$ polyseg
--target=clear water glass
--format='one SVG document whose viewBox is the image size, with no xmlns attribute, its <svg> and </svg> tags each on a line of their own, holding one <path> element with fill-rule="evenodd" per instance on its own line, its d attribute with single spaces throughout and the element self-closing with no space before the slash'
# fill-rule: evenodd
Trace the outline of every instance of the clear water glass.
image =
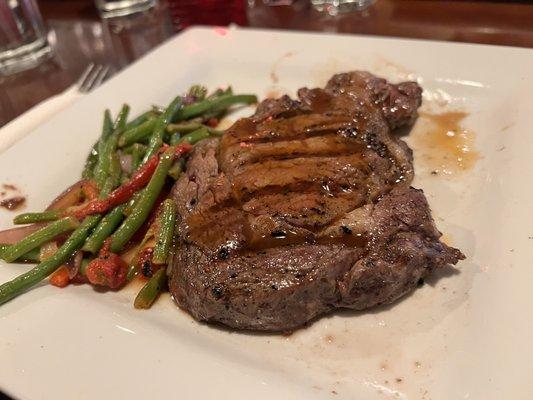
<svg viewBox="0 0 533 400">
<path fill-rule="evenodd" d="M 35 0 L 0 0 L 0 74 L 8 74 L 17 72 L 34 67 L 49 56 L 51 52 L 50 46 L 47 40 L 46 31 L 43 21 Z"/>
<path fill-rule="evenodd" d="M 364 9 L 373 4 L 376 0 L 311 0 L 313 7 L 319 11 L 323 11 L 327 12 L 332 15 L 334 15 L 345 12 L 358 11 L 364 10 Z"/>
<path fill-rule="evenodd" d="M 152 8 L 157 4 L 157 0 L 94 0 L 102 18 L 110 18 L 130 15 L 136 13 L 146 11 Z"/>
</svg>

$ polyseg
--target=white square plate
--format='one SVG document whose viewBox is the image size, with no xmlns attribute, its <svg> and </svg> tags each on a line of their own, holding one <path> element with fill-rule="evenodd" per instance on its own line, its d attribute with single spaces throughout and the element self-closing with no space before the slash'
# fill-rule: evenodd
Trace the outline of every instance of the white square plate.
<svg viewBox="0 0 533 400">
<path fill-rule="evenodd" d="M 392 306 L 379 308 L 365 313 L 341 312 L 324 318 L 290 336 L 238 333 L 198 323 L 176 308 L 167 295 L 151 311 L 136 311 L 132 306 L 134 287 L 115 293 L 99 294 L 88 286 L 70 286 L 62 290 L 43 285 L 0 307 L 0 388 L 20 399 L 226 399 L 433 399 L 533 399 L 533 317 L 533 226 L 532 222 L 533 176 L 533 51 L 524 49 L 352 36 L 339 36 L 230 29 L 194 28 L 174 38 L 30 134 L 0 155 L 0 183 L 15 183 L 29 197 L 27 210 L 39 210 L 79 176 L 87 151 L 98 136 L 104 107 L 116 112 L 124 101 L 132 105 L 133 115 L 154 104 L 163 104 L 193 83 L 202 83 L 211 88 L 231 83 L 237 92 L 256 92 L 261 98 L 269 94 L 292 93 L 299 87 L 322 85 L 332 73 L 363 68 L 393 80 L 418 79 L 426 91 L 423 110 L 459 109 L 470 113 L 462 124 L 476 136 L 474 147 L 481 155 L 473 169 L 449 176 L 430 174 L 431 167 L 425 164 L 423 130 L 419 125 L 407 140 L 414 146 L 417 176 L 414 185 L 425 190 L 439 227 L 453 245 L 463 250 L 468 259 L 458 264 L 458 271 L 434 280 Z M 7 281 L 29 267 L 17 265 L 0 265 L 0 281 Z M 0 210 L 0 228 L 8 228 L 13 213 Z"/>
</svg>

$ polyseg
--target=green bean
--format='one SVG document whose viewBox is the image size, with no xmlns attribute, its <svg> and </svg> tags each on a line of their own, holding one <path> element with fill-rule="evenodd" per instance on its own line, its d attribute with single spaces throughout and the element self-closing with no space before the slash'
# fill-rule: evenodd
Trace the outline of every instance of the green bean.
<svg viewBox="0 0 533 400">
<path fill-rule="evenodd" d="M 147 146 L 143 144 L 139 143 L 133 143 L 133 144 L 129 146 L 124 148 L 122 151 L 127 154 L 134 154 L 132 153 L 136 150 L 141 150 L 139 151 L 145 152 L 147 148 Z"/>
<path fill-rule="evenodd" d="M 114 131 L 118 131 L 120 133 L 125 130 L 126 122 L 127 122 L 127 118 L 129 114 L 130 108 L 128 104 L 124 104 L 121 109 L 118 116 L 115 122 L 114 129 Z"/>
<path fill-rule="evenodd" d="M 191 86 L 188 92 L 188 96 L 192 96 L 197 100 L 195 101 L 199 101 L 204 100 L 207 94 L 207 89 L 205 86 L 199 85 L 194 85 L 192 86 Z"/>
<path fill-rule="evenodd" d="M 124 210 L 124 214 L 127 216 L 129 216 L 132 212 L 138 202 L 139 198 L 140 198 L 142 193 L 144 189 L 142 189 L 142 190 L 135 193 L 133 195 L 129 202 L 127 204 Z"/>
<path fill-rule="evenodd" d="M 115 181 L 114 178 L 110 177 L 107 177 L 107 178 L 101 189 L 99 198 L 105 198 L 107 194 L 111 193 L 115 185 Z"/>
<path fill-rule="evenodd" d="M 172 133 L 189 133 L 202 127 L 203 126 L 201 123 L 197 122 L 185 122 L 183 123 L 173 124 L 169 124 L 167 127 L 167 132 Z"/>
<path fill-rule="evenodd" d="M 35 248 L 39 247 L 43 244 L 51 240 L 62 233 L 75 229 L 80 223 L 73 217 L 67 217 L 54 222 L 32 233 L 18 242 L 12 245 L 3 252 L 3 257 L 6 262 L 12 262 L 24 254 Z"/>
<path fill-rule="evenodd" d="M 94 168 L 97 163 L 98 159 L 98 142 L 93 145 L 84 165 L 84 168 L 82 172 L 82 178 L 85 179 L 91 179 L 93 176 L 93 172 Z"/>
<path fill-rule="evenodd" d="M 177 180 L 183 171 L 184 169 L 184 160 L 182 159 L 178 159 L 180 160 L 175 161 L 171 168 L 169 170 L 168 175 L 174 179 L 175 180 Z"/>
<path fill-rule="evenodd" d="M 111 135 L 113 131 L 113 123 L 111 113 L 109 109 L 106 109 L 104 113 L 104 118 L 101 137 L 102 141 L 105 142 Z"/>
<path fill-rule="evenodd" d="M 194 144 L 201 140 L 209 137 L 210 136 L 209 131 L 206 127 L 203 127 L 186 135 L 181 138 L 178 143 L 187 143 Z"/>
<path fill-rule="evenodd" d="M 95 168 L 94 176 L 97 186 L 101 191 L 108 177 L 111 155 L 114 151 L 116 142 L 117 141 L 110 137 L 109 142 L 115 142 L 115 144 L 111 143 L 106 143 L 103 153 L 101 153 L 99 160 Z"/>
<path fill-rule="evenodd" d="M 135 118 L 131 121 L 126 124 L 124 130 L 125 128 L 125 131 L 136 127 L 142 124 L 148 120 L 152 117 L 153 117 L 153 112 L 151 111 L 146 111 Z"/>
<path fill-rule="evenodd" d="M 233 91 L 231 86 L 229 86 L 225 89 L 219 88 L 217 89 L 206 98 L 211 99 L 227 94 L 233 94 Z"/>
<path fill-rule="evenodd" d="M 117 118 L 111 135 L 107 139 L 103 145 L 100 153 L 98 162 L 95 168 L 94 175 L 97 186 L 101 189 L 106 181 L 109 174 L 110 165 L 112 156 L 116 149 L 119 135 L 123 132 L 129 110 L 129 106 L 124 104 Z"/>
<path fill-rule="evenodd" d="M 215 136 L 219 137 L 224 135 L 225 131 L 224 130 L 220 130 L 209 128 L 208 129 L 211 136 Z"/>
<path fill-rule="evenodd" d="M 138 309 L 146 309 L 150 308 L 158 296 L 161 291 L 165 288 L 167 280 L 166 272 L 164 268 L 157 270 L 154 274 L 143 287 L 139 292 L 134 301 L 134 307 Z"/>
<path fill-rule="evenodd" d="M 170 122 L 173 117 L 182 105 L 182 97 L 178 96 L 173 100 L 165 110 L 162 115 L 158 117 L 157 121 L 149 141 L 147 152 L 144 156 L 143 160 L 143 164 L 153 155 L 157 152 L 158 149 L 162 146 L 163 142 L 164 134 L 167 126 Z"/>
<path fill-rule="evenodd" d="M 143 141 L 149 138 L 154 129 L 157 122 L 157 118 L 152 118 L 148 120 L 137 126 L 127 130 L 121 135 L 118 142 L 118 146 L 122 148 L 134 143 L 138 142 Z"/>
<path fill-rule="evenodd" d="M 136 143 L 131 146 L 132 148 L 131 152 L 132 160 L 132 171 L 136 171 L 139 167 L 142 161 L 142 159 L 146 151 L 146 146 L 142 145 L 138 143 Z"/>
<path fill-rule="evenodd" d="M 170 129 L 166 130 L 170 132 L 181 133 L 190 133 L 198 129 L 202 128 L 206 128 L 210 134 L 218 136 L 223 135 L 224 131 L 215 129 L 203 124 L 199 122 L 194 123 L 176 124 L 169 124 Z"/>
<path fill-rule="evenodd" d="M 177 144 L 180 143 L 181 135 L 178 133 L 174 133 L 173 135 L 172 133 L 169 142 L 169 144 L 172 146 Z"/>
<path fill-rule="evenodd" d="M 218 106 L 202 114 L 202 122 L 208 122 L 209 120 L 214 118 L 218 120 L 222 119 L 227 112 L 228 111 L 228 107 L 222 106 Z"/>
<path fill-rule="evenodd" d="M 124 218 L 123 211 L 126 205 L 120 205 L 103 217 L 90 236 L 86 240 L 82 250 L 96 254 L 101 248 L 104 242 L 114 231 L 117 228 Z"/>
<path fill-rule="evenodd" d="M 40 250 L 39 248 L 35 248 L 24 254 L 16 259 L 15 262 L 25 262 L 36 263 L 40 262 Z M 4 259 L 3 258 L 4 252 L 12 245 L 6 244 L 0 244 L 0 258 Z"/>
<path fill-rule="evenodd" d="M 257 102 L 257 97 L 254 95 L 236 95 L 226 94 L 221 96 L 210 99 L 203 100 L 203 101 L 186 106 L 181 109 L 174 115 L 173 122 L 185 120 L 206 113 L 206 112 L 214 109 L 227 108 L 234 104 L 251 104 Z"/>
<path fill-rule="evenodd" d="M 189 121 L 181 123 L 167 125 L 167 132 L 172 133 L 189 133 L 203 127 L 207 128 L 211 134 L 220 135 L 223 131 L 217 130 L 205 125 L 200 122 L 192 122 Z"/>
<path fill-rule="evenodd" d="M 202 114 L 202 122 L 204 122 L 208 121 L 213 118 L 220 119 L 227 113 L 228 109 L 228 107 L 223 104 L 222 104 Z M 216 97 L 220 97 L 222 95 L 233 95 L 233 92 L 230 86 L 226 90 L 222 90 L 222 94 L 218 96 L 214 96 Z"/>
<path fill-rule="evenodd" d="M 120 180 L 122 173 L 119 156 L 117 153 L 113 153 L 112 155 L 111 153 L 111 160 L 109 168 L 109 177 L 112 181 L 112 189 L 113 189 L 120 184 Z"/>
<path fill-rule="evenodd" d="M 100 218 L 97 214 L 86 218 L 58 250 L 48 259 L 40 263 L 35 267 L 29 271 L 17 277 L 10 281 L 0 285 L 0 305 L 16 297 L 48 276 L 69 259 L 75 251 L 77 251 L 83 244 L 91 229 L 97 224 Z"/>
<path fill-rule="evenodd" d="M 137 265 L 133 262 L 130 266 L 129 264 L 128 270 L 126 276 L 126 278 L 128 282 L 134 279 L 138 272 Z"/>
<path fill-rule="evenodd" d="M 165 110 L 165 108 L 161 106 L 157 105 L 152 105 L 151 110 L 152 113 L 157 116 L 161 115 Z"/>
<path fill-rule="evenodd" d="M 80 275 L 85 276 L 86 276 L 86 272 L 88 264 L 93 260 L 91 259 L 83 258 L 78 272 L 79 272 Z"/>
<path fill-rule="evenodd" d="M 176 218 L 176 206 L 173 200 L 167 198 L 163 203 L 156 240 L 152 259 L 155 264 L 166 264 L 170 247 L 172 243 Z"/>
<path fill-rule="evenodd" d="M 213 99 L 221 96 L 226 93 L 223 92 L 225 92 L 224 89 L 219 88 L 217 89 L 206 97 L 208 99 Z"/>
<path fill-rule="evenodd" d="M 104 113 L 104 117 L 101 135 L 99 139 L 96 144 L 97 148 L 98 158 L 102 154 L 105 144 L 108 139 L 111 135 L 113 131 L 113 123 L 110 111 L 107 108 Z"/>
<path fill-rule="evenodd" d="M 110 111 L 106 110 L 104 114 L 103 124 L 100 137 L 97 141 L 93 146 L 86 160 L 82 174 L 82 179 L 91 179 L 94 175 L 94 171 L 99 159 L 99 156 L 102 150 L 105 141 L 112 131 L 113 124 L 112 121 Z"/>
<path fill-rule="evenodd" d="M 54 221 L 60 218 L 63 212 L 62 210 L 52 210 L 54 211 L 34 212 L 20 214 L 14 218 L 13 223 L 17 225 L 22 224 L 29 224 L 41 222 L 45 222 Z"/>
<path fill-rule="evenodd" d="M 171 166 L 174 159 L 174 154 L 175 148 L 169 147 L 161 157 L 158 165 L 148 184 L 142 191 L 130 215 L 125 220 L 112 236 L 110 248 L 112 252 L 118 252 L 122 250 L 124 246 L 145 221 L 149 214 L 164 185 L 167 173 Z"/>
<path fill-rule="evenodd" d="M 116 145 L 116 140 L 113 136 L 109 138 L 103 146 L 103 150 L 100 154 L 99 158 L 94 170 L 94 178 L 96 182 L 98 188 L 101 190 L 108 177 L 111 154 L 114 152 Z"/>
<path fill-rule="evenodd" d="M 132 154 L 136 148 L 139 149 L 143 149 L 144 151 L 146 150 L 146 146 L 140 143 L 134 143 L 122 149 L 122 152 L 125 154 Z"/>
</svg>

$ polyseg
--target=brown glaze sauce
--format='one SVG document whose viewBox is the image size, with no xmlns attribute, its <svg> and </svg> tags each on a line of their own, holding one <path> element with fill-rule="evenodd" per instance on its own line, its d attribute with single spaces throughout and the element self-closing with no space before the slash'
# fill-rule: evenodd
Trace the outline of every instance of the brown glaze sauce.
<svg viewBox="0 0 533 400">
<path fill-rule="evenodd" d="M 309 105 L 312 111 L 318 114 L 322 114 L 331 109 L 331 105 L 332 99 L 331 95 L 322 90 L 311 90 L 310 92 L 312 95 L 308 97 L 311 101 Z"/>
<path fill-rule="evenodd" d="M 413 131 L 412 136 L 412 141 L 415 146 L 415 155 L 425 163 L 431 170 L 433 174 L 438 174 L 451 175 L 472 169 L 480 157 L 479 153 L 474 149 L 475 138 L 475 134 L 462 126 L 462 121 L 470 114 L 460 111 L 449 111 L 451 112 L 435 113 L 421 112 L 419 122 Z"/>
<path fill-rule="evenodd" d="M 368 242 L 368 238 L 364 235 L 360 234 L 344 233 L 339 235 L 316 236 L 311 233 L 304 234 L 288 229 L 272 230 L 269 235 L 263 235 L 259 237 L 252 234 L 246 234 L 246 249 L 257 251 L 276 247 L 293 245 L 308 244 L 335 245 L 343 245 L 347 247 L 355 247 L 364 248 Z"/>
<path fill-rule="evenodd" d="M 366 233 L 353 232 L 348 226 L 338 226 L 338 230 L 333 232 L 330 231 L 326 234 L 322 232 L 323 228 L 316 228 L 312 226 L 300 227 L 292 227 L 281 221 L 269 220 L 262 221 L 261 226 L 251 225 L 243 214 L 239 214 L 233 221 L 233 226 L 230 230 L 239 233 L 240 238 L 228 239 L 228 230 L 221 235 L 214 230 L 206 229 L 206 225 L 195 220 L 202 217 L 195 214 L 188 219 L 189 227 L 188 239 L 207 247 L 219 254 L 227 254 L 230 250 L 236 254 L 248 251 L 260 251 L 276 247 L 307 244 L 336 245 L 341 245 L 352 248 L 365 248 L 370 240 Z M 242 203 L 237 196 L 233 195 L 218 207 L 228 209 L 233 208 L 242 209 Z"/>
<path fill-rule="evenodd" d="M 16 210 L 20 208 L 24 205 L 26 201 L 26 197 L 21 195 L 20 190 L 13 184 L 4 183 L 1 185 L 4 190 L 0 194 L 0 207 L 10 210 Z"/>
<path fill-rule="evenodd" d="M 16 210 L 23 206 L 26 200 L 26 198 L 22 196 L 15 196 L 17 197 L 13 197 L 5 199 L 0 201 L 0 207 L 6 208 L 7 209 L 11 211 Z"/>
</svg>

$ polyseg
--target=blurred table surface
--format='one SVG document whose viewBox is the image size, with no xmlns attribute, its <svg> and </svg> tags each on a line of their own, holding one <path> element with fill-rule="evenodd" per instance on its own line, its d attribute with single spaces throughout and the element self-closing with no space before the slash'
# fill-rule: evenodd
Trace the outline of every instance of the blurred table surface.
<svg viewBox="0 0 533 400">
<path fill-rule="evenodd" d="M 0 127 L 44 99 L 59 93 L 75 82 L 90 62 L 110 65 L 115 73 L 189 24 L 226 24 L 231 21 L 252 27 L 279 29 L 349 33 L 516 46 L 533 48 L 533 1 L 518 1 L 402 0 L 377 0 L 373 6 L 363 12 L 344 13 L 334 16 L 314 10 L 308 0 L 296 0 L 290 5 L 266 6 L 262 0 L 246 0 L 247 7 L 241 4 L 230 17 L 208 12 L 204 9 L 187 20 L 183 20 L 184 6 L 194 9 L 192 0 L 164 0 L 153 10 L 146 14 L 107 20 L 100 20 L 92 0 L 38 0 L 39 5 L 49 28 L 49 39 L 54 48 L 54 57 L 32 70 L 5 77 L 0 77 Z M 226 0 L 226 4 L 238 4 L 237 0 Z M 204 4 L 209 4 L 208 0 L 196 0 Z"/>
</svg>

